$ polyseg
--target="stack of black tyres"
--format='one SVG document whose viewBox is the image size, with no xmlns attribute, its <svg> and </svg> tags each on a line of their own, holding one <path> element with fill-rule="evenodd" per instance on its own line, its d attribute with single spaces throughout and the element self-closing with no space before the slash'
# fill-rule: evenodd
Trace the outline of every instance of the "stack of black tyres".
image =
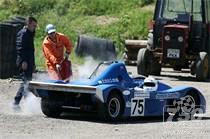
<svg viewBox="0 0 210 139">
<path fill-rule="evenodd" d="M 78 37 L 77 46 L 75 50 L 75 52 L 78 56 L 87 57 L 85 56 L 90 56 L 94 58 L 95 59 L 105 61 L 115 60 L 116 58 L 116 53 L 115 46 L 112 40 L 105 39 L 94 37 L 89 36 L 85 35 L 81 35 Z"/>
<path fill-rule="evenodd" d="M 16 35 L 19 30 L 23 27 L 25 22 L 25 18 L 19 17 L 14 17 L 7 21 L 1 22 L 0 25 L 0 79 L 4 79 L 14 77 L 12 76 L 17 75 L 18 71 L 16 65 Z"/>
</svg>

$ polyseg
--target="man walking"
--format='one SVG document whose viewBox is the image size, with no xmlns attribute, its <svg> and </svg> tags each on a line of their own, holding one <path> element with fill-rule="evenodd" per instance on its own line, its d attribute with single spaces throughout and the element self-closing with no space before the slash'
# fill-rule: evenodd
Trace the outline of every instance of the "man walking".
<svg viewBox="0 0 210 139">
<path fill-rule="evenodd" d="M 25 92 L 24 88 L 24 84 L 28 81 L 32 80 L 32 74 L 35 70 L 36 68 L 35 64 L 34 51 L 34 42 L 35 30 L 37 26 L 37 21 L 34 17 L 30 16 L 26 18 L 25 25 L 17 34 L 16 41 L 16 46 L 17 56 L 16 63 L 19 70 L 20 75 L 22 79 L 22 81 L 16 95 L 14 99 L 14 107 L 17 106 L 19 106 L 21 99 Z"/>
</svg>

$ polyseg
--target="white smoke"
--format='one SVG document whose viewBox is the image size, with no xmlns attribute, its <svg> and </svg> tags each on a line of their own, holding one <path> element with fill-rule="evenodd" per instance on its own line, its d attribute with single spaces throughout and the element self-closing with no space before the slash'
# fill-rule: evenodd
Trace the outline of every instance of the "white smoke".
<svg viewBox="0 0 210 139">
<path fill-rule="evenodd" d="M 33 93 L 28 90 L 28 84 L 27 82 L 24 86 L 24 90 L 25 94 L 24 93 L 20 104 L 22 114 L 30 115 L 31 114 L 40 114 L 41 112 L 41 105 L 40 105 L 41 103 L 40 102 L 41 98 L 36 97 Z"/>
<path fill-rule="evenodd" d="M 24 115 L 25 114 L 40 114 L 42 113 L 41 110 L 40 100 L 42 99 L 35 96 L 30 92 L 28 92 L 27 96 L 23 99 L 21 105 L 21 109 Z"/>
<path fill-rule="evenodd" d="M 38 114 L 42 113 L 41 110 L 41 98 L 37 97 L 31 92 L 28 89 L 28 83 L 24 85 L 24 92 L 26 93 L 23 97 L 21 101 L 20 107 L 21 105 L 21 110 L 23 113 L 24 114 Z M 48 72 L 42 72 L 40 73 L 40 72 L 33 75 L 33 80 L 41 81 L 48 80 L 50 79 L 47 73 Z"/>
<path fill-rule="evenodd" d="M 14 104 L 10 104 L 12 108 L 13 113 L 26 115 L 37 115 L 42 113 L 41 108 L 41 98 L 39 98 L 32 94 L 31 92 L 27 91 L 26 91 L 20 102 L 19 106 L 15 106 Z"/>
<path fill-rule="evenodd" d="M 42 113 L 41 108 L 41 98 L 37 97 L 31 92 L 28 89 L 28 84 L 25 84 L 24 87 L 25 94 L 24 94 L 20 103 L 20 108 L 22 108 L 18 111 L 15 111 L 19 113 L 18 114 L 28 115 L 32 115 L 41 114 Z M 85 63 L 82 65 L 76 66 L 78 67 L 73 67 L 74 71 L 73 76 L 73 80 L 81 79 L 85 79 L 89 78 L 89 77 L 94 70 L 97 66 L 99 62 L 100 61 L 96 61 L 91 57 L 86 57 L 85 59 Z M 33 75 L 33 80 L 40 81 L 44 81 L 50 79 L 47 73 L 48 72 L 40 72 Z"/>
<path fill-rule="evenodd" d="M 89 78 L 89 77 L 94 70 L 98 64 L 99 62 L 95 60 L 91 57 L 86 57 L 85 59 L 85 63 L 83 65 L 79 66 L 78 67 L 77 72 L 74 79 L 85 79 Z"/>
<path fill-rule="evenodd" d="M 33 80 L 42 81 L 50 80 L 50 78 L 47 72 L 39 72 L 33 75 Z"/>
<path fill-rule="evenodd" d="M 41 108 L 41 98 L 37 97 L 31 92 L 28 89 L 28 84 L 27 82 L 24 86 L 24 90 L 25 94 L 23 94 L 23 96 L 21 100 L 19 105 L 20 107 L 21 108 L 17 108 L 15 107 L 13 108 L 15 113 L 27 115 L 40 114 L 42 113 Z M 47 73 L 48 72 L 44 72 L 40 73 L 40 72 L 33 75 L 33 80 L 42 81 L 50 79 Z"/>
</svg>

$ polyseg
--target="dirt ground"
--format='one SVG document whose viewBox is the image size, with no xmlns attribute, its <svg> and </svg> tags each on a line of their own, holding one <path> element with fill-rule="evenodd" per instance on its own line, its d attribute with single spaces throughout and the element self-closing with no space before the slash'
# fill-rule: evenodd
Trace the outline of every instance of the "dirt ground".
<svg viewBox="0 0 210 139">
<path fill-rule="evenodd" d="M 40 99 L 36 98 L 32 95 L 29 94 L 21 103 L 22 111 L 14 111 L 11 107 L 12 102 L 19 85 L 19 80 L 12 79 L 0 80 L 0 139 L 78 139 L 100 139 L 118 139 L 116 138 L 124 139 L 155 138 L 171 138 L 175 139 L 179 138 L 193 138 L 206 139 L 210 137 L 210 113 L 209 109 L 210 105 L 210 82 L 197 82 L 187 71 L 179 72 L 172 72 L 172 69 L 165 68 L 161 72 L 162 76 L 154 76 L 155 78 L 160 80 L 172 86 L 183 85 L 192 86 L 198 88 L 203 94 L 206 99 L 207 103 L 207 112 L 198 119 L 189 121 L 184 120 L 180 121 L 169 121 L 163 122 L 162 117 L 148 118 L 141 118 L 129 119 L 125 121 L 114 123 L 106 123 L 99 120 L 93 115 L 78 115 L 72 115 L 65 113 L 59 119 L 49 118 L 45 117 L 42 113 L 40 107 Z M 127 67 L 128 71 L 136 75 L 136 67 L 130 67 Z M 40 76 L 39 74 L 35 76 Z"/>
</svg>

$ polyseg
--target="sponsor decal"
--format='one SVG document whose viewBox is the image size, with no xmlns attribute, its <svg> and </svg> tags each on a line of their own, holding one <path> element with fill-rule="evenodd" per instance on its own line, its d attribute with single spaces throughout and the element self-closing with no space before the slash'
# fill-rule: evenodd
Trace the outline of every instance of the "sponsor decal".
<svg viewBox="0 0 210 139">
<path fill-rule="evenodd" d="M 130 91 L 129 90 L 125 90 L 124 92 L 123 90 L 123 95 L 130 95 Z"/>
<path fill-rule="evenodd" d="M 141 92 L 143 93 L 138 92 L 134 92 L 134 99 L 135 97 L 146 98 L 150 98 L 150 93 L 146 92 Z"/>
<path fill-rule="evenodd" d="M 116 78 L 112 78 L 110 79 L 105 79 L 98 81 L 99 84 L 110 83 L 116 83 L 120 81 Z"/>
<path fill-rule="evenodd" d="M 175 98 L 179 98 L 180 96 L 178 92 L 174 93 L 170 93 L 162 94 L 158 94 L 156 95 L 156 99 L 168 99 Z"/>
<path fill-rule="evenodd" d="M 134 99 L 135 97 L 146 98 L 150 98 L 150 93 L 147 91 L 145 91 L 141 88 L 134 88 L 135 92 L 134 93 Z"/>
</svg>

